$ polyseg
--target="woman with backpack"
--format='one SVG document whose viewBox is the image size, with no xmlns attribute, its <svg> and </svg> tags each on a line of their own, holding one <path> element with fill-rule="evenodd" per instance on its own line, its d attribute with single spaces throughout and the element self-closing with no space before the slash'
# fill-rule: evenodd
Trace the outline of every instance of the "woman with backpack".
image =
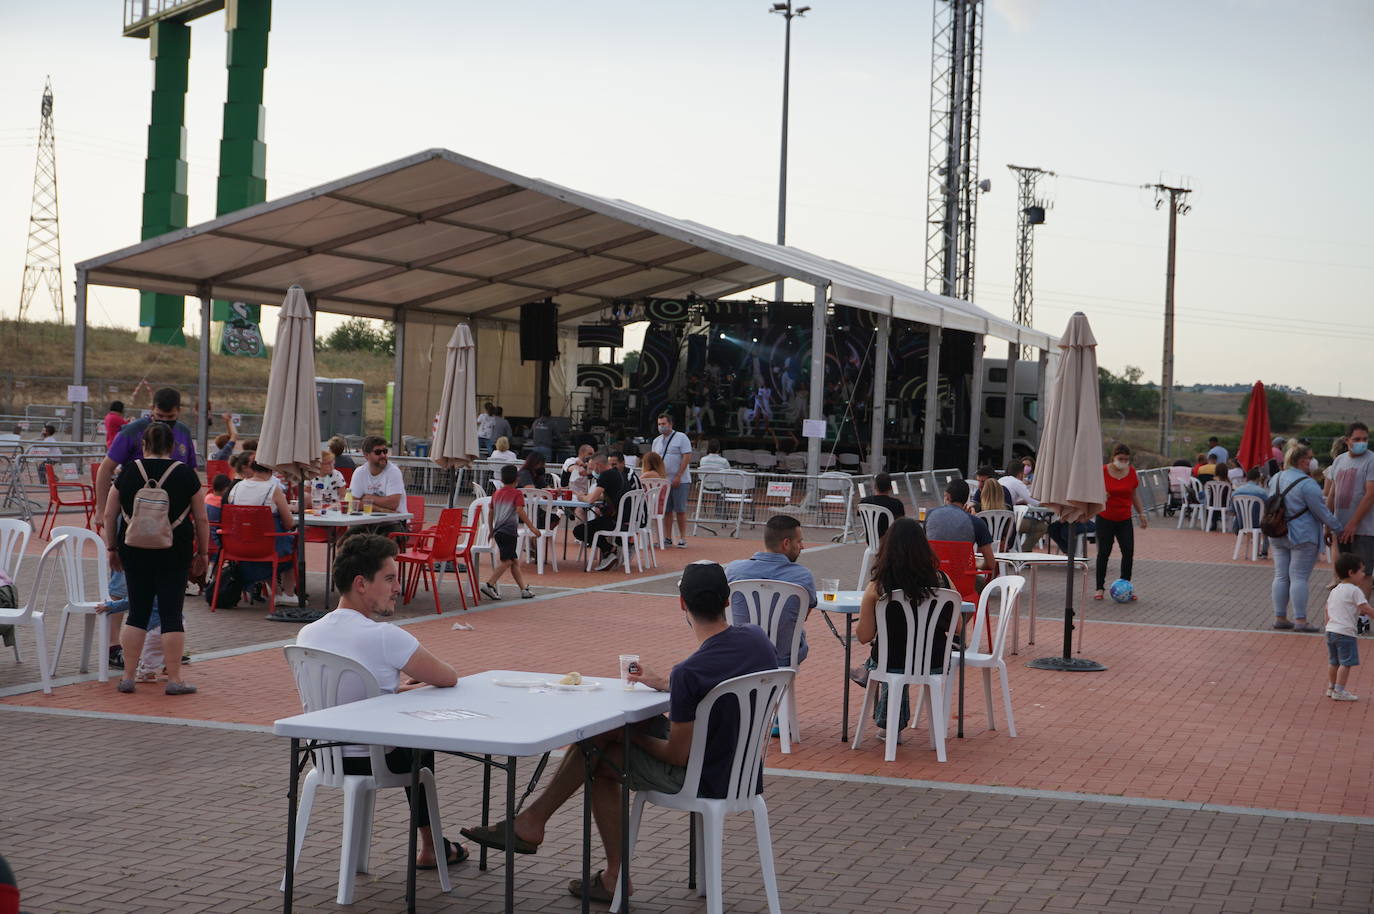
<svg viewBox="0 0 1374 914">
<path fill-rule="evenodd" d="M 209 528 L 200 478 L 189 466 L 170 457 L 175 443 L 170 427 L 155 421 L 143 432 L 143 457 L 123 464 L 114 487 L 118 497 L 106 499 L 103 531 L 112 569 L 125 571 L 129 604 L 120 637 L 127 677 L 118 682 L 118 692 L 135 692 L 133 675 L 141 655 L 153 606 L 156 600 L 161 622 L 167 673 L 166 695 L 194 694 L 196 687 L 182 681 L 181 666 L 184 644 L 183 606 L 188 579 L 193 575 L 204 575 L 209 544 Z"/>
<path fill-rule="evenodd" d="M 1275 570 L 1272 591 L 1275 616 L 1274 629 L 1311 633 L 1320 630 L 1307 623 L 1306 613 L 1310 575 L 1324 541 L 1323 526 L 1338 535 L 1344 527 L 1325 505 L 1321 485 L 1309 475 L 1314 459 L 1312 448 L 1303 444 L 1289 449 L 1285 456 L 1285 468 L 1269 480 L 1269 496 L 1261 526 L 1270 537 Z M 1287 617 L 1290 603 L 1293 611 L 1293 621 Z M 1285 535 L 1276 535 L 1281 527 L 1286 527 Z"/>
</svg>

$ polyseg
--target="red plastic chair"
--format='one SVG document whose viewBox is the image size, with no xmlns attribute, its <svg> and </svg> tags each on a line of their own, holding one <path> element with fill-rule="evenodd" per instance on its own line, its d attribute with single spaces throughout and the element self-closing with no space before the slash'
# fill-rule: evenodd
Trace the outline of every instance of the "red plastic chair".
<svg viewBox="0 0 1374 914">
<path fill-rule="evenodd" d="M 223 505 L 220 523 L 213 531 L 220 536 L 221 544 L 215 559 L 216 567 L 216 585 L 211 597 L 210 610 L 216 612 L 219 582 L 223 578 L 218 572 L 223 562 L 228 561 L 269 563 L 272 567 L 269 579 L 268 613 L 274 612 L 276 583 L 279 564 L 295 562 L 295 555 L 279 556 L 276 549 L 277 539 L 285 537 L 295 538 L 295 531 L 278 533 L 270 506 L 251 506 Z"/>
<path fill-rule="evenodd" d="M 456 562 L 455 550 L 463 530 L 461 509 L 451 508 L 442 511 L 438 522 L 432 531 L 397 533 L 389 534 L 392 538 L 411 541 L 411 547 L 397 555 L 396 559 L 402 570 L 403 579 L 407 579 L 403 589 L 403 603 L 408 604 L 413 598 L 422 579 L 434 595 L 436 613 L 441 613 L 439 586 L 442 571 L 436 573 L 435 564 L 446 562 Z M 468 609 L 461 580 L 455 572 L 462 609 Z"/>
<path fill-rule="evenodd" d="M 351 480 L 353 476 L 355 469 L 354 467 L 336 467 L 343 476 L 346 485 L 351 485 Z"/>
<path fill-rule="evenodd" d="M 46 539 L 57 517 L 60 508 L 79 507 L 83 509 L 85 516 L 85 528 L 90 529 L 91 521 L 95 507 L 95 486 L 79 482 L 70 482 L 58 481 L 53 464 L 49 463 L 44 466 L 49 495 L 48 507 L 40 526 L 38 537 Z M 76 500 L 67 500 L 63 493 L 80 495 Z"/>
<path fill-rule="evenodd" d="M 206 461 L 206 488 L 208 492 L 211 489 L 215 476 L 222 474 L 228 476 L 232 480 L 234 475 L 229 461 L 211 459 Z"/>
<path fill-rule="evenodd" d="M 413 515 L 408 524 L 408 532 L 390 535 L 398 540 L 397 545 L 404 551 L 409 544 L 408 537 L 429 533 L 434 533 L 437 528 L 430 528 L 426 529 L 424 525 L 426 509 L 425 497 L 421 495 L 407 495 L 405 497 L 404 510 Z"/>
<path fill-rule="evenodd" d="M 937 541 L 931 540 L 930 546 L 941 562 L 941 568 L 949 577 L 955 590 L 959 592 L 965 601 L 978 604 L 976 558 L 971 543 L 959 541 Z"/>
</svg>

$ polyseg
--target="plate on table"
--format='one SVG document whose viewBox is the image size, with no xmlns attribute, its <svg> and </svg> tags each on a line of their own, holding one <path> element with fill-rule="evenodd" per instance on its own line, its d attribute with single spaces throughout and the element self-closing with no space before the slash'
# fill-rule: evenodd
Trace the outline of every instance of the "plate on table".
<svg viewBox="0 0 1374 914">
<path fill-rule="evenodd" d="M 497 686 L 520 689 L 541 688 L 547 685 L 546 681 L 539 679 L 493 679 L 492 684 Z"/>
<path fill-rule="evenodd" d="M 571 685 L 563 684 L 555 680 L 550 680 L 540 684 L 560 691 L 579 692 L 584 692 L 602 689 L 602 685 L 599 681 L 584 679 L 583 683 L 578 685 Z"/>
</svg>

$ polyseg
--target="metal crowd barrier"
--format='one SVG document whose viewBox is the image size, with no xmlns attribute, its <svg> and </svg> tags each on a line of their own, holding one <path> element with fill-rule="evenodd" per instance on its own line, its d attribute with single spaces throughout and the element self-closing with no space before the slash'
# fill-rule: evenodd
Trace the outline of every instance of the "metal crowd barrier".
<svg viewBox="0 0 1374 914">
<path fill-rule="evenodd" d="M 1170 496 L 1170 484 L 1169 469 L 1165 467 L 1145 470 L 1138 470 L 1137 475 L 1140 482 L 1140 491 L 1142 502 L 1147 512 L 1156 511 L 1162 512 L 1169 502 Z"/>
<path fill-rule="evenodd" d="M 694 470 L 691 517 L 694 535 L 701 526 L 714 534 L 731 527 L 731 536 L 739 536 L 742 526 L 763 526 L 772 515 L 786 514 L 796 517 L 804 527 L 839 530 L 833 540 L 846 542 L 854 530 L 855 507 L 859 497 L 854 475 L 836 472 L 812 476 L 781 472 L 747 472 L 740 470 Z"/>
<path fill-rule="evenodd" d="M 499 461 L 476 461 L 471 465 L 454 471 L 442 469 L 428 457 L 390 457 L 388 462 L 400 468 L 409 494 L 425 496 L 427 503 L 447 504 L 450 491 L 456 491 L 456 498 L 461 498 L 489 495 L 493 488 L 493 479 L 505 462 Z M 359 472 L 365 472 L 360 465 Z"/>
</svg>

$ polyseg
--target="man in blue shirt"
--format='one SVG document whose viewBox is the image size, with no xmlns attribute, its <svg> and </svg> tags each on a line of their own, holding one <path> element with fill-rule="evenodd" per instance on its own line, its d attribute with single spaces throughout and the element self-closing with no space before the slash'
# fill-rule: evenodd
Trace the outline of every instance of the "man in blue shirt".
<svg viewBox="0 0 1374 914">
<path fill-rule="evenodd" d="M 817 594 L 812 571 L 796 562 L 803 549 L 801 524 L 796 518 L 786 515 L 776 515 L 767 522 L 764 532 L 764 551 L 755 553 L 751 558 L 733 561 L 724 569 L 729 582 L 744 580 L 770 580 L 800 585 L 808 593 L 808 602 L 804 612 L 795 598 L 789 598 L 782 610 L 785 620 L 780 629 L 776 646 L 779 667 L 797 667 L 807 658 L 809 647 L 803 630 L 795 663 L 789 655 L 792 638 L 796 625 L 804 623 L 809 611 L 817 605 Z M 747 624 L 750 620 L 744 597 L 736 593 L 731 600 L 732 621 L 737 625 Z"/>
</svg>

